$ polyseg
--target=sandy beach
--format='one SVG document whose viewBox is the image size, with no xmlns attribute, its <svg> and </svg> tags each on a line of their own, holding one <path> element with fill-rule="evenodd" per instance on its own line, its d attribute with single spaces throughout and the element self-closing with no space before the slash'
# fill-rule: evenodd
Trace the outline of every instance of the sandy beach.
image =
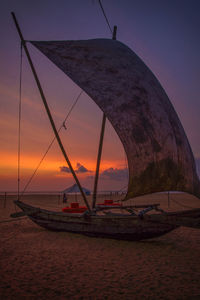
<svg viewBox="0 0 200 300">
<path fill-rule="evenodd" d="M 111 239 L 93 238 L 77 234 L 61 232 L 51 232 L 37 226 L 26 217 L 11 222 L 10 213 L 16 210 L 10 196 L 5 203 L 2 197 L 0 205 L 0 229 L 1 259 L 0 268 L 1 272 L 0 289 L 0 299 L 200 299 L 200 230 L 181 227 L 159 238 L 137 242 L 121 241 Z M 30 197 L 27 201 L 38 206 L 49 207 L 60 210 L 63 205 L 61 200 L 55 197 L 45 199 Z M 170 209 L 180 201 L 186 206 L 188 198 L 180 194 L 171 196 Z M 196 207 L 198 200 L 191 196 L 191 198 L 188 205 Z M 169 203 L 164 195 L 163 205 L 168 207 Z M 149 201 L 149 197 L 144 197 L 144 202 Z"/>
</svg>

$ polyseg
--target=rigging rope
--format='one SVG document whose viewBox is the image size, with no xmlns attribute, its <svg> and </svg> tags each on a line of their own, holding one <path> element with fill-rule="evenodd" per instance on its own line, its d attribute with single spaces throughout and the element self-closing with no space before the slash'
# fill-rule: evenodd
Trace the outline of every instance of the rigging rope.
<svg viewBox="0 0 200 300">
<path fill-rule="evenodd" d="M 56 139 L 56 137 L 55 136 L 49 145 L 46 151 L 42 157 L 35 170 L 27 183 L 24 188 L 20 196 L 21 198 L 25 192 L 33 179 L 40 166 L 50 149 Z M 60 132 L 62 128 L 65 128 L 66 130 L 65 122 L 66 122 L 68 118 L 78 101 L 83 92 L 83 90 L 81 90 L 81 91 L 77 97 L 76 98 L 69 111 L 62 124 L 59 128 L 58 130 L 58 134 Z"/>
<path fill-rule="evenodd" d="M 113 33 L 113 32 L 111 28 L 110 24 L 104 10 L 103 6 L 101 2 L 101 0 L 99 0 L 99 4 L 100 6 L 106 21 L 112 35 Z"/>
<path fill-rule="evenodd" d="M 19 133 L 18 152 L 18 201 L 19 199 L 19 191 L 20 173 L 20 166 L 19 168 L 20 162 L 20 142 L 21 120 L 21 85 L 22 65 L 22 54 L 21 54 L 20 73 L 20 96 L 19 115 Z M 42 157 L 35 170 L 27 183 L 24 188 L 20 196 L 21 198 L 25 192 L 30 184 L 35 175 L 44 159 L 49 151 L 54 142 L 56 138 L 55 136 L 49 145 L 46 151 Z M 75 101 L 71 107 L 67 115 L 62 124 L 58 130 L 58 134 L 62 128 L 67 129 L 65 124 L 67 119 L 78 101 L 80 97 L 83 92 L 83 90 L 81 90 Z M 113 32 L 108 19 L 106 15 L 105 11 L 101 2 L 101 0 L 99 0 L 99 3 L 104 16 L 111 33 L 112 35 L 113 33 Z M 22 43 L 21 45 L 21 50 L 22 48 Z"/>
<path fill-rule="evenodd" d="M 19 100 L 18 117 L 18 199 L 19 201 L 20 185 L 20 167 L 21 149 L 21 111 L 22 93 L 22 66 L 23 58 L 22 60 L 23 49 L 22 44 L 21 42 L 20 53 L 20 73 L 19 90 Z"/>
</svg>

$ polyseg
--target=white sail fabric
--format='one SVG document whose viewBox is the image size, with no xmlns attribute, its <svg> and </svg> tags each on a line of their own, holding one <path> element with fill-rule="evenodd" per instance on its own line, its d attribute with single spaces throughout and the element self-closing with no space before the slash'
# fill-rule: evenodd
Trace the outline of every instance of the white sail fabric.
<svg viewBox="0 0 200 300">
<path fill-rule="evenodd" d="M 174 109 L 165 92 L 153 74 L 137 55 L 125 45 L 117 41 L 106 39 L 92 39 L 94 40 L 37 42 L 31 42 L 76 83 L 80 87 L 91 97 L 106 115 L 116 131 L 125 149 L 128 161 L 129 171 L 129 183 L 127 195 L 127 199 L 132 197 L 155 192 L 175 190 L 188 192 L 200 197 L 200 189 L 194 160 L 192 152 L 183 128 Z"/>
</svg>

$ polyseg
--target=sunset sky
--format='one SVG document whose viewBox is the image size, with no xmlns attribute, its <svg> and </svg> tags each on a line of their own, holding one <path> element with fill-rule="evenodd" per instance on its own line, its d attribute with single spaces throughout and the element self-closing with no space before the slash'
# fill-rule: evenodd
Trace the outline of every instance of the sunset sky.
<svg viewBox="0 0 200 300">
<path fill-rule="evenodd" d="M 200 169 L 200 61 L 199 57 L 200 49 L 199 20 L 200 0 L 162 0 L 101 0 L 112 27 L 118 25 L 117 39 L 129 46 L 143 60 L 156 76 L 165 90 L 179 116 L 192 148 L 197 164 Z M 97 0 L 61 0 L 57 1 L 45 0 L 41 1 L 13 0 L 1 1 L 0 8 L 0 120 L 0 191 L 17 191 L 18 114 L 19 98 L 20 41 L 10 13 L 14 11 L 24 36 L 25 40 L 70 40 L 100 38 L 112 38 Z M 92 188 L 93 184 L 102 115 L 101 111 L 92 100 L 83 92 L 75 107 L 66 122 L 67 129 L 61 129 L 61 136 L 67 152 L 79 179 L 85 187 Z M 48 120 L 38 91 L 24 53 L 23 54 L 21 146 L 21 191 L 26 184 L 53 139 L 53 133 Z M 27 44 L 55 121 L 58 129 L 81 91 L 72 81 L 35 48 Z M 116 133 L 107 121 L 102 158 L 99 190 L 119 190 L 127 185 L 128 175 L 125 169 L 127 165 L 124 151 Z M 28 190 L 56 190 L 61 191 L 72 184 L 74 180 L 68 170 L 58 145 L 54 143 L 41 165 Z"/>
</svg>

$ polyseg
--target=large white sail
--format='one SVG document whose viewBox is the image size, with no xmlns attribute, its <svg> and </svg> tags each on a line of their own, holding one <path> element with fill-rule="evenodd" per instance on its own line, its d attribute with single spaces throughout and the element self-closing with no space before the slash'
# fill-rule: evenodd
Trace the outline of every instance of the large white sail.
<svg viewBox="0 0 200 300">
<path fill-rule="evenodd" d="M 165 92 L 158 81 L 153 74 L 137 55 L 125 45 L 117 41 L 106 39 L 95 39 L 91 40 L 69 41 L 52 41 L 48 42 L 40 41 L 31 42 L 65 73 L 93 99 L 106 115 L 116 131 L 125 149 L 128 161 L 129 171 L 129 183 L 127 195 L 127 199 L 136 196 L 156 192 L 172 190 L 176 190 L 188 192 L 200 197 L 200 187 L 192 152 L 183 128 L 174 109 Z"/>
</svg>

